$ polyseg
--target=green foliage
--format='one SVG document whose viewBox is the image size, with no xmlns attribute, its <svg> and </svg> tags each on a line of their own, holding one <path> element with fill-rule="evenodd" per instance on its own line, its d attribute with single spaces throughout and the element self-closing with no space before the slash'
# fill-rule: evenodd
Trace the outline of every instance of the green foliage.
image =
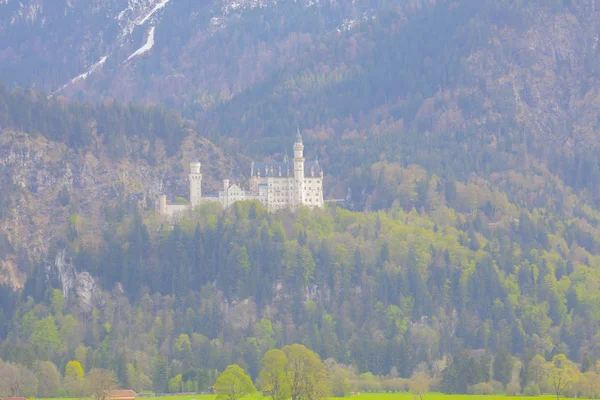
<svg viewBox="0 0 600 400">
<path fill-rule="evenodd" d="M 299 344 L 294 344 L 283 347 L 283 351 L 287 358 L 287 364 L 285 370 L 286 376 L 289 386 L 291 400 L 321 399 L 327 397 L 329 390 L 329 378 L 327 372 L 318 355 L 304 346 Z"/>
<path fill-rule="evenodd" d="M 256 390 L 249 376 L 244 371 L 244 370 L 237 365 L 229 365 L 217 379 L 214 385 L 218 400 L 224 399 L 229 400 L 236 400 L 247 395 L 254 393 Z"/>
<path fill-rule="evenodd" d="M 184 391 L 184 386 L 181 373 L 169 380 L 168 387 L 168 392 L 171 393 L 179 393 Z"/>
<path fill-rule="evenodd" d="M 540 389 L 538 385 L 532 382 L 533 383 L 528 384 L 523 391 L 523 395 L 533 397 L 540 396 Z"/>
<path fill-rule="evenodd" d="M 62 377 L 56 366 L 52 362 L 46 361 L 39 361 L 34 365 L 34 370 L 38 379 L 38 386 L 37 397 L 46 398 L 57 397 L 62 389 L 61 382 Z"/>
<path fill-rule="evenodd" d="M 68 362 L 65 368 L 65 376 L 66 378 L 70 378 L 78 381 L 82 381 L 84 377 L 84 373 L 83 369 L 81 365 L 78 361 L 73 360 Z"/>
<path fill-rule="evenodd" d="M 82 396 L 85 390 L 84 385 L 84 371 L 81 365 L 78 361 L 72 360 L 67 363 L 65 367 L 64 382 L 65 389 L 68 395 L 72 397 L 77 397 Z"/>
<path fill-rule="evenodd" d="M 351 393 L 351 384 L 350 379 L 351 375 L 350 372 L 343 368 L 337 368 L 330 376 L 331 383 L 330 384 L 331 390 L 331 394 L 335 397 L 348 397 Z"/>
<path fill-rule="evenodd" d="M 268 393 L 272 400 L 284 400 L 289 398 L 291 391 L 290 382 L 286 373 L 286 369 L 289 361 L 286 355 L 282 350 L 276 349 L 271 349 L 265 353 L 261 361 L 261 370 L 258 379 L 260 383 L 260 388 L 264 393 Z"/>
<path fill-rule="evenodd" d="M 579 378 L 579 372 L 575 364 L 570 360 L 568 360 L 564 354 L 556 354 L 547 365 L 548 379 L 550 385 L 558 400 L 565 392 L 570 390 L 574 384 Z"/>
<path fill-rule="evenodd" d="M 513 368 L 514 363 L 511 355 L 502 347 L 498 349 L 498 350 L 494 358 L 493 365 L 493 378 L 500 382 L 504 385 L 508 385 L 512 378 L 512 374 Z"/>
<path fill-rule="evenodd" d="M 474 385 L 469 388 L 469 394 L 491 395 L 495 392 L 494 391 L 492 384 L 487 382 L 481 382 L 483 383 L 478 383 Z"/>
<path fill-rule="evenodd" d="M 166 361 L 159 355 L 157 355 L 152 358 L 152 379 L 153 387 L 154 391 L 160 393 L 165 392 L 168 387 L 168 365 Z"/>
</svg>

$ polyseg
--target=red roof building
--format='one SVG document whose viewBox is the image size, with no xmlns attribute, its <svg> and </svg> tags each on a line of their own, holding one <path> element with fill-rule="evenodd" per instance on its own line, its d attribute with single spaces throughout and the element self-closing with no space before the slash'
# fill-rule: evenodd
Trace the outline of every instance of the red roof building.
<svg viewBox="0 0 600 400">
<path fill-rule="evenodd" d="M 133 390 L 107 390 L 102 393 L 102 395 L 101 400 L 135 400 L 136 394 Z"/>
</svg>

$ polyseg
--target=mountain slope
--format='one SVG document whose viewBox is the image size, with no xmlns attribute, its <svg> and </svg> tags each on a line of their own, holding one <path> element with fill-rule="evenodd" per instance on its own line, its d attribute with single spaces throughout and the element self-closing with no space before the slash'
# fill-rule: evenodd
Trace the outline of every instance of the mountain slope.
<svg viewBox="0 0 600 400">
<path fill-rule="evenodd" d="M 364 23 L 357 29 L 339 37 L 324 37 L 318 46 L 313 46 L 270 78 L 238 95 L 210 112 L 196 115 L 215 136 L 222 132 L 240 138 L 240 145 L 252 153 L 281 146 L 280 133 L 291 130 L 298 121 L 306 128 L 311 145 L 320 146 L 319 154 L 332 172 L 345 179 L 351 170 L 382 159 L 425 166 L 432 173 L 466 179 L 473 173 L 484 176 L 528 167 L 532 163 L 545 167 L 596 203 L 600 198 L 595 184 L 599 178 L 596 158 L 598 145 L 597 124 L 599 113 L 596 104 L 599 87 L 596 70 L 599 57 L 596 44 L 600 14 L 594 10 L 594 2 L 586 1 L 567 7 L 560 4 L 532 3 L 517 5 L 506 2 L 476 2 L 467 0 L 381 10 L 374 19 Z M 454 154 L 466 152 L 467 158 L 457 158 Z"/>
<path fill-rule="evenodd" d="M 110 96 L 123 100 L 166 101 L 180 107 L 200 102 L 203 94 L 213 100 L 202 100 L 205 106 L 259 81 L 311 42 L 319 34 L 348 24 L 352 18 L 363 18 L 362 14 L 376 5 L 377 1 L 369 0 L 350 5 L 308 0 L 297 1 L 213 0 L 200 2 L 188 0 L 116 0 L 87 2 L 28 0 L 20 2 L 11 1 L 0 4 L 0 32 L 1 75 L 11 78 L 6 84 L 33 87 L 52 92 L 89 97 Z M 154 40 L 145 52 L 140 52 L 151 35 Z"/>
<path fill-rule="evenodd" d="M 0 91 L 0 184 L 11 189 L 0 193 L 0 222 L 8 237 L 0 237 L 4 271 L 21 294 L 0 285 L 0 357 L 26 364 L 32 355 L 63 368 L 76 357 L 89 367 L 121 370 L 121 380 L 140 390 L 178 390 L 210 386 L 216 372 L 230 363 L 242 364 L 255 378 L 263 351 L 292 342 L 306 343 L 321 354 L 349 365 L 354 372 L 407 377 L 423 369 L 438 379 L 446 377 L 445 391 L 463 393 L 480 383 L 503 378 L 502 384 L 545 385 L 531 376 L 535 363 L 563 353 L 587 370 L 600 358 L 599 334 L 600 252 L 600 173 L 597 126 L 597 35 L 600 19 L 593 0 L 512 2 L 463 0 L 426 2 L 199 2 L 173 1 L 148 3 L 94 3 L 111 22 L 113 39 L 94 54 L 84 68 L 65 73 L 67 82 L 106 56 L 93 72 L 59 92 L 74 97 L 159 100 L 189 118 L 183 121 L 161 107 L 122 106 L 106 99 L 93 105 L 24 90 Z M 201 158 L 211 187 L 224 175 L 242 176 L 249 157 L 282 156 L 300 125 L 309 158 L 318 156 L 326 175 L 325 194 L 346 199 L 351 211 L 332 206 L 323 210 L 268 214 L 258 203 L 237 204 L 226 212 L 210 205 L 199 208 L 171 229 L 152 213 L 150 203 L 163 186 L 170 195 L 186 197 L 185 171 L 188 160 Z M 509 352 L 522 362 L 502 378 L 490 371 L 491 357 Z M 120 46 L 120 12 L 138 4 L 140 13 L 122 18 L 135 26 Z M 53 330 L 66 334 L 47 346 L 34 340 Z M 460 380 L 440 371 L 456 367 Z"/>
<path fill-rule="evenodd" d="M 206 173 L 205 188 L 207 192 L 220 186 L 219 179 L 224 172 L 233 177 L 239 170 L 237 163 L 175 116 L 159 108 L 143 107 L 130 105 L 126 107 L 113 103 L 91 106 L 68 102 L 63 99 L 47 100 L 38 93 L 27 91 L 10 92 L 0 88 L 0 184 L 4 189 L 0 195 L 0 239 L 7 244 L 0 246 L 0 283 L 7 280 L 17 287 L 22 287 L 33 263 L 42 262 L 59 243 L 64 243 L 73 232 L 81 231 L 100 236 L 106 220 L 130 212 L 138 207 L 151 209 L 159 194 L 166 193 L 172 198 L 189 196 L 185 172 L 191 160 L 202 160 Z"/>
</svg>

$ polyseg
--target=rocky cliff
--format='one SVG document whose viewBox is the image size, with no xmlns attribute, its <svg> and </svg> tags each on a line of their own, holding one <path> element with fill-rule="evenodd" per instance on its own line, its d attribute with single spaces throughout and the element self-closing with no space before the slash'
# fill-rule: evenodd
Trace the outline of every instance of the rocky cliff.
<svg viewBox="0 0 600 400">
<path fill-rule="evenodd" d="M 109 208 L 119 205 L 130 210 L 138 206 L 141 210 L 153 209 L 154 200 L 164 192 L 172 198 L 178 196 L 188 198 L 187 172 L 189 161 L 198 159 L 204 164 L 205 190 L 209 192 L 218 185 L 216 181 L 222 174 L 240 170 L 235 163 L 207 140 L 191 134 L 182 145 L 182 150 L 172 157 L 160 156 L 153 167 L 147 161 L 134 157 L 143 143 L 132 140 L 126 143 L 128 156 L 119 161 L 108 157 L 100 140 L 90 149 L 74 150 L 61 143 L 51 141 L 40 135 L 32 136 L 28 134 L 5 130 L 0 135 L 0 185 L 3 189 L 2 216 L 0 220 L 0 232 L 4 232 L 11 246 L 5 246 L 0 257 L 0 281 L 10 281 L 15 287 L 22 287 L 27 271 L 22 269 L 15 254 L 24 248 L 31 259 L 42 260 L 46 258 L 49 249 L 55 247 L 74 229 L 80 235 L 90 240 L 101 231 L 107 218 L 106 213 Z M 60 267 L 66 263 L 54 260 L 46 263 L 56 271 L 64 288 L 74 287 L 78 275 Z M 56 260 L 69 256 L 64 254 Z"/>
</svg>

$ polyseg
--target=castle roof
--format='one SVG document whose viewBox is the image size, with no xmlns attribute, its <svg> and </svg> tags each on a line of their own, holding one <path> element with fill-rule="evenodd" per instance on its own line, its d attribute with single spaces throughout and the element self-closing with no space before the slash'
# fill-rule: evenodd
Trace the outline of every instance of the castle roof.
<svg viewBox="0 0 600 400">
<path fill-rule="evenodd" d="M 236 184 L 231 185 L 227 190 L 229 191 L 227 192 L 232 191 L 241 191 L 241 188 Z"/>
<path fill-rule="evenodd" d="M 314 175 L 319 175 L 322 171 L 322 169 L 317 159 L 316 161 L 311 161 L 305 162 L 305 177 L 309 177 L 313 175 L 312 174 L 314 171 Z"/>
<path fill-rule="evenodd" d="M 294 177 L 294 166 L 292 162 L 269 162 L 259 163 L 253 162 L 252 164 L 251 177 Z M 305 162 L 305 176 L 307 177 L 312 176 L 313 172 L 317 177 L 322 171 L 319 161 L 309 161 Z"/>
<path fill-rule="evenodd" d="M 293 177 L 293 164 L 289 162 L 264 162 L 262 163 L 253 163 L 253 167 L 251 172 L 251 176 L 254 177 L 258 176 L 263 177 Z"/>
</svg>

